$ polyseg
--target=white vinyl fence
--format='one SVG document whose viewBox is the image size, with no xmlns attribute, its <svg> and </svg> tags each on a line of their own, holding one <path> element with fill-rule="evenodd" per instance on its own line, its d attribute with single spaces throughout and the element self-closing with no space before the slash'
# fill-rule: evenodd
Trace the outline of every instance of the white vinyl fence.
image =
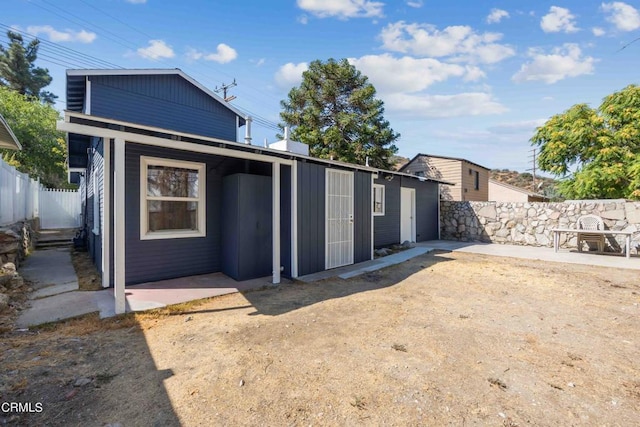
<svg viewBox="0 0 640 427">
<path fill-rule="evenodd" d="M 39 192 L 39 200 L 40 206 L 39 210 L 40 222 L 40 227 L 44 229 L 75 228 L 80 226 L 80 220 L 81 204 L 80 195 L 77 190 L 62 190 L 41 188 Z"/>
<path fill-rule="evenodd" d="M 32 179 L 26 174 L 20 172 L 0 159 L 0 226 L 12 224 L 22 220 L 40 217 L 40 227 L 44 229 L 59 228 L 74 228 L 80 226 L 81 201 L 79 192 L 75 190 L 64 190 L 48 189 L 41 186 L 38 181 Z"/>
</svg>

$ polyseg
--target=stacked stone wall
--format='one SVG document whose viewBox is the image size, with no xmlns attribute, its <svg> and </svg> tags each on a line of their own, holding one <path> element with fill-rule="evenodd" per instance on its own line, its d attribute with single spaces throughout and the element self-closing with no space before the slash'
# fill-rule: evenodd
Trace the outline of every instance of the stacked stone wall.
<svg viewBox="0 0 640 427">
<path fill-rule="evenodd" d="M 585 201 L 568 201 L 560 203 L 506 202 L 471 202 L 441 201 L 441 239 L 446 240 L 475 241 L 534 246 L 553 247 L 553 228 L 577 228 L 576 222 L 581 215 L 594 214 L 602 218 L 606 229 L 640 232 L 640 203 L 621 200 L 587 200 Z M 607 236 L 607 251 L 620 251 L 624 246 L 624 236 Z M 563 248 L 576 248 L 577 238 L 575 234 L 561 233 L 560 244 Z M 640 233 L 633 235 L 632 252 L 637 252 L 640 245 Z"/>
</svg>

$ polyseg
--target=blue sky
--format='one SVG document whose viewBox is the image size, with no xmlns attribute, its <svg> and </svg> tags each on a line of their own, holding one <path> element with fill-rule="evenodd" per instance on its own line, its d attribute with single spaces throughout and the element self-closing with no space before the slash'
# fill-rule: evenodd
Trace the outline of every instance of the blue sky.
<svg viewBox="0 0 640 427">
<path fill-rule="evenodd" d="M 640 36 L 640 3 L 636 1 L 498 1 L 493 2 L 416 0 L 379 1 L 367 0 L 274 0 L 270 1 L 140 0 L 15 0 L 4 5 L 0 21 L 0 42 L 4 45 L 8 26 L 43 39 L 38 65 L 48 68 L 54 80 L 49 89 L 60 97 L 57 107 L 64 110 L 64 72 L 66 68 L 179 68 L 212 90 L 235 79 L 238 85 L 230 90 L 234 105 L 256 117 L 253 129 L 254 144 L 275 141 L 274 125 L 279 122 L 280 102 L 299 81 L 309 61 L 348 58 L 370 80 L 385 104 L 385 116 L 402 136 L 397 143 L 399 154 L 410 158 L 418 152 L 465 158 L 488 167 L 523 171 L 531 167 L 529 139 L 539 124 L 579 102 L 597 106 L 605 95 L 637 82 L 640 65 L 640 42 L 627 45 Z M 74 54 L 62 48 L 73 49 L 81 54 Z"/>
</svg>

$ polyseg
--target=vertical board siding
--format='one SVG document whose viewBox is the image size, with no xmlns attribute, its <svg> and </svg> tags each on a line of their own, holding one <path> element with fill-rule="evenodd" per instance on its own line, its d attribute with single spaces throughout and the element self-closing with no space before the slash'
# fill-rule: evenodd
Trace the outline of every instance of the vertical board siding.
<svg viewBox="0 0 640 427">
<path fill-rule="evenodd" d="M 325 269 L 325 166 L 299 161 L 298 169 L 298 275 L 304 275 L 314 273 Z"/>
<path fill-rule="evenodd" d="M 385 179 L 381 178 L 375 180 L 375 184 L 385 185 L 385 215 L 381 216 L 374 216 L 374 247 L 378 248 L 399 243 L 400 237 L 400 178 L 396 176 L 393 180 L 389 181 Z"/>
<path fill-rule="evenodd" d="M 422 182 L 416 179 L 405 177 L 401 177 L 401 186 L 407 188 L 414 188 L 416 191 L 416 205 L 415 209 L 416 217 L 416 242 L 438 239 L 438 206 L 439 202 L 438 189 L 438 184 L 429 181 Z"/>
<path fill-rule="evenodd" d="M 354 262 L 356 263 L 365 261 L 371 259 L 371 229 L 372 207 L 372 200 L 371 173 L 362 171 L 357 171 L 354 175 L 355 182 L 354 199 Z"/>
<path fill-rule="evenodd" d="M 291 166 L 282 165 L 280 172 L 281 179 L 280 196 L 280 231 L 281 263 L 283 267 L 282 275 L 287 278 L 291 278 L 291 236 L 292 232 L 291 227 Z"/>
<path fill-rule="evenodd" d="M 178 75 L 155 75 L 131 76 L 90 76 L 91 86 L 91 114 L 97 116 L 152 126 L 227 140 L 236 141 L 236 114 Z"/>
</svg>

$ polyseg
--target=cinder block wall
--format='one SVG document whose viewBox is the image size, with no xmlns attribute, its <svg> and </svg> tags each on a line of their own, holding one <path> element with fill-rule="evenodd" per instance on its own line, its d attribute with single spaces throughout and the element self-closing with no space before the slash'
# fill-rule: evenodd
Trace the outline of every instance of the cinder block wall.
<svg viewBox="0 0 640 427">
<path fill-rule="evenodd" d="M 595 214 L 603 218 L 606 229 L 639 232 L 632 237 L 632 253 L 634 248 L 637 253 L 640 242 L 640 202 L 631 202 L 623 200 L 586 200 L 557 203 L 506 202 L 475 202 L 441 201 L 441 238 L 445 240 L 475 241 L 534 246 L 553 247 L 553 228 L 577 228 L 576 223 L 580 215 Z M 607 250 L 618 251 L 624 246 L 624 236 L 607 236 Z M 560 242 L 562 248 L 576 248 L 576 236 L 563 233 Z"/>
</svg>

